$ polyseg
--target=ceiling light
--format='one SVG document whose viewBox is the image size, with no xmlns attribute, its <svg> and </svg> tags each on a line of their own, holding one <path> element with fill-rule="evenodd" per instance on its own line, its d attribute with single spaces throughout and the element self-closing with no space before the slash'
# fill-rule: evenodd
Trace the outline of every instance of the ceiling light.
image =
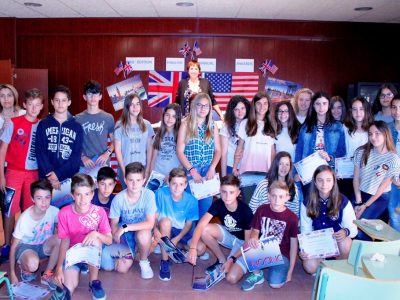
<svg viewBox="0 0 400 300">
<path fill-rule="evenodd" d="M 176 5 L 182 7 L 190 7 L 194 5 L 194 3 L 186 1 L 182 1 L 184 2 L 177 2 Z"/>
<path fill-rule="evenodd" d="M 374 9 L 371 7 L 357 7 L 353 9 L 356 11 L 368 11 Z"/>
<path fill-rule="evenodd" d="M 32 2 L 25 2 L 24 5 L 28 7 L 41 7 L 42 5 L 43 4 Z"/>
</svg>

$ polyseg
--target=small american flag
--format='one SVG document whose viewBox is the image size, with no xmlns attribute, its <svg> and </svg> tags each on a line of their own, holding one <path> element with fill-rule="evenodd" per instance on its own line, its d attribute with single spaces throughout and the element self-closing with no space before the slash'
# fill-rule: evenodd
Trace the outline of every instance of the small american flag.
<svg viewBox="0 0 400 300">
<path fill-rule="evenodd" d="M 185 43 L 183 48 L 180 49 L 179 52 L 180 53 L 182 54 L 184 58 L 186 58 L 190 52 L 191 50 L 190 45 L 189 47 L 188 43 Z"/>
<path fill-rule="evenodd" d="M 278 69 L 278 67 L 274 64 L 273 64 L 272 60 L 268 60 L 268 61 L 266 65 L 267 70 L 273 74 L 275 74 Z"/>
<path fill-rule="evenodd" d="M 192 55 L 192 59 L 194 59 L 200 55 L 202 54 L 201 48 L 200 50 L 197 40 L 196 42 L 195 40 L 193 47 Z"/>
<path fill-rule="evenodd" d="M 120 61 L 120 62 L 116 67 L 114 70 L 114 73 L 118 76 L 123 70 L 124 69 L 122 61 Z"/>
<path fill-rule="evenodd" d="M 220 106 L 221 110 L 226 110 L 226 107 L 231 97 L 235 95 L 241 95 L 245 97 L 250 100 L 252 99 L 254 95 L 258 92 L 259 88 L 258 89 L 259 75 L 256 73 L 205 73 L 205 78 L 209 80 L 212 86 L 213 92 L 216 99 L 218 105 Z"/>
<path fill-rule="evenodd" d="M 129 74 L 133 72 L 133 69 L 129 62 L 126 62 L 125 66 L 124 67 L 124 77 L 128 76 Z"/>
</svg>

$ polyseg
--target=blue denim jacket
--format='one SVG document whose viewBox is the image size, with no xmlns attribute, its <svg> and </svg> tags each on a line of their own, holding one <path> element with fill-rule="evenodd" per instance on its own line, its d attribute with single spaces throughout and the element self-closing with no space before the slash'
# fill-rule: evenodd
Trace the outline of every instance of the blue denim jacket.
<svg viewBox="0 0 400 300">
<path fill-rule="evenodd" d="M 346 149 L 344 129 L 342 123 L 336 121 L 330 125 L 324 126 L 324 139 L 325 151 L 333 158 L 346 156 Z M 297 146 L 296 145 L 295 163 L 301 160 L 315 152 L 316 136 L 316 125 L 311 132 L 306 132 L 307 127 L 304 123 L 300 130 Z M 328 163 L 334 168 L 334 158 Z"/>
</svg>

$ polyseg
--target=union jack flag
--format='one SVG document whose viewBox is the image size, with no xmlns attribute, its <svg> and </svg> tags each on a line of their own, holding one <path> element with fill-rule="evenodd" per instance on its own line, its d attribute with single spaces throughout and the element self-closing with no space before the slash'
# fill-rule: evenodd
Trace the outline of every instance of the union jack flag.
<svg viewBox="0 0 400 300">
<path fill-rule="evenodd" d="M 164 107 L 170 103 L 174 102 L 177 91 L 178 90 L 179 82 L 183 78 L 182 76 L 185 72 L 156 71 L 155 71 L 149 71 L 148 104 L 151 107 Z"/>
<path fill-rule="evenodd" d="M 235 95 L 241 95 L 251 100 L 255 94 L 259 90 L 258 85 L 259 79 L 259 75 L 256 73 L 246 73 L 242 72 L 238 73 L 205 73 L 205 78 L 209 80 L 211 84 L 215 98 L 221 110 L 226 110 L 226 107 L 231 97 Z"/>
<path fill-rule="evenodd" d="M 185 43 L 183 48 L 180 49 L 179 52 L 180 53 L 182 54 L 185 59 L 191 51 L 191 49 L 189 45 L 187 44 L 189 43 Z"/>
<path fill-rule="evenodd" d="M 125 66 L 124 67 L 124 75 L 125 79 L 127 75 L 128 76 L 132 71 L 133 73 L 133 69 L 129 62 L 126 62 Z"/>
<path fill-rule="evenodd" d="M 114 70 L 114 73 L 118 76 L 124 69 L 124 67 L 122 61 L 120 61 L 120 62 Z"/>
</svg>

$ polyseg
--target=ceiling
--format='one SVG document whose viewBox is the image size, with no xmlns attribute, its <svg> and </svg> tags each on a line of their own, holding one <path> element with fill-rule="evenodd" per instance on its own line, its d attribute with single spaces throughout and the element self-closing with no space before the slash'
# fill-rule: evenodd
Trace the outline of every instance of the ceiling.
<svg viewBox="0 0 400 300">
<path fill-rule="evenodd" d="M 179 18 L 183 17 L 192 18 L 229 18 L 287 20 L 306 20 L 360 22 L 400 23 L 400 0 L 0 0 L 0 17 L 33 18 L 70 18 L 93 17 L 138 17 L 161 18 L 170 17 Z M 175 4 L 180 1 L 192 2 L 194 5 L 190 7 L 179 7 Z M 33 2 L 42 4 L 42 7 L 26 7 L 23 2 Z M 354 11 L 355 7 L 373 7 L 371 11 Z"/>
</svg>

